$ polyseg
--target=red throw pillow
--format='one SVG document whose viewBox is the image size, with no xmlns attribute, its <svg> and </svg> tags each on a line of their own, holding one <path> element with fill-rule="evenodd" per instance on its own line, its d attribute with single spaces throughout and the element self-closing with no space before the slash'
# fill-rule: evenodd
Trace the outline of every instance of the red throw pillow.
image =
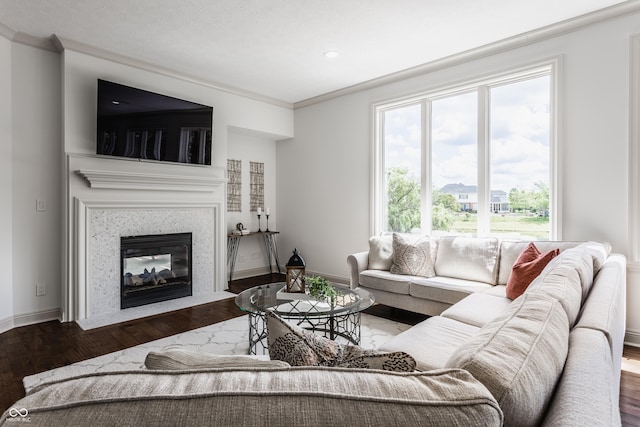
<svg viewBox="0 0 640 427">
<path fill-rule="evenodd" d="M 506 286 L 506 295 L 509 299 L 513 300 L 520 296 L 526 290 L 529 285 L 543 270 L 552 259 L 560 253 L 559 249 L 555 249 L 542 254 L 532 241 L 527 247 L 519 256 L 513 267 Z"/>
</svg>

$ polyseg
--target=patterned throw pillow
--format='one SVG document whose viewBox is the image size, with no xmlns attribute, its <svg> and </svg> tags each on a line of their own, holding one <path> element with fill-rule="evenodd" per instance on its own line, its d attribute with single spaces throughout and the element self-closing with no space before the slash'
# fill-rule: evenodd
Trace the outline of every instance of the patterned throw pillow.
<svg viewBox="0 0 640 427">
<path fill-rule="evenodd" d="M 414 358 L 408 354 L 403 352 L 393 352 L 389 353 L 372 350 L 366 350 L 354 345 L 347 345 L 344 350 L 343 361 L 334 366 L 349 368 L 376 369 L 390 371 L 413 372 L 416 368 L 416 362 Z"/>
<path fill-rule="evenodd" d="M 342 345 L 334 341 L 286 322 L 273 312 L 269 311 L 265 315 L 267 327 L 269 353 L 271 360 L 280 360 L 288 363 L 292 366 L 320 366 L 375 369 L 410 372 L 415 370 L 416 363 L 413 357 L 403 352 L 384 353 L 371 350 L 366 350 L 354 345 Z"/>
<path fill-rule="evenodd" d="M 278 315 L 269 310 L 265 315 L 266 320 L 269 355 L 272 360 L 279 360 L 284 361 L 293 366 L 330 366 L 331 361 L 342 357 L 342 347 L 336 342 L 291 324 L 281 319 Z"/>
<path fill-rule="evenodd" d="M 400 234 L 393 233 L 393 260 L 390 272 L 394 274 L 430 277 L 435 276 L 431 254 L 430 241 L 428 236 L 421 237 L 413 243 Z"/>
</svg>

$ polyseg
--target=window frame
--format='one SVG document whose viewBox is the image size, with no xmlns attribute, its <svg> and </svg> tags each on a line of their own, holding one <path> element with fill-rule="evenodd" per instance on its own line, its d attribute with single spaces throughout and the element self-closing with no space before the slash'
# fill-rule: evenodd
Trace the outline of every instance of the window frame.
<svg viewBox="0 0 640 427">
<path fill-rule="evenodd" d="M 548 75 L 550 80 L 549 173 L 549 223 L 550 227 L 549 240 L 562 240 L 561 214 L 561 177 L 557 169 L 561 163 L 561 153 L 559 137 L 561 133 L 560 126 L 561 97 L 559 95 L 559 77 L 561 73 L 561 56 L 549 59 L 517 68 L 456 83 L 435 89 L 373 103 L 371 109 L 372 136 L 371 163 L 371 207 L 370 235 L 379 235 L 385 231 L 386 207 L 384 146 L 385 112 L 391 110 L 411 105 L 421 104 L 421 151 L 421 201 L 423 208 L 432 206 L 431 192 L 432 182 L 428 167 L 431 163 L 430 137 L 431 133 L 431 103 L 435 100 L 473 91 L 478 91 L 478 221 L 477 236 L 491 236 L 490 223 L 490 190 L 486 184 L 490 182 L 490 160 L 489 145 L 490 137 L 489 92 L 491 88 Z M 431 208 L 421 214 L 421 227 L 424 234 L 432 234 Z"/>
</svg>

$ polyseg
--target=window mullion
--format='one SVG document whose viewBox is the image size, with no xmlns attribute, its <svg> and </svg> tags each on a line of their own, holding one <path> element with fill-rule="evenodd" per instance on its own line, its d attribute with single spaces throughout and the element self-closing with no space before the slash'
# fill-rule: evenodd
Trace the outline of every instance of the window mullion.
<svg viewBox="0 0 640 427">
<path fill-rule="evenodd" d="M 422 102 L 421 111 L 422 115 L 421 120 L 421 145 L 422 149 L 421 186 L 422 212 L 421 213 L 421 227 L 426 233 L 431 234 L 432 230 L 432 192 L 433 182 L 431 165 L 432 161 L 431 140 L 431 101 L 425 98 Z"/>
<path fill-rule="evenodd" d="M 478 91 L 478 188 L 477 236 L 488 236 L 490 233 L 490 166 L 489 121 L 490 117 L 489 104 L 489 90 L 488 86 L 479 86 Z"/>
<path fill-rule="evenodd" d="M 371 205 L 372 219 L 370 223 L 370 235 L 377 235 L 386 230 L 384 221 L 387 216 L 386 208 L 387 204 L 387 189 L 386 187 L 384 145 L 387 142 L 384 140 L 385 118 L 384 109 L 374 109 L 374 119 L 377 125 L 374 131 L 374 135 L 372 147 L 372 154 L 371 158 L 372 166 L 371 180 L 373 184 L 372 189 Z"/>
</svg>

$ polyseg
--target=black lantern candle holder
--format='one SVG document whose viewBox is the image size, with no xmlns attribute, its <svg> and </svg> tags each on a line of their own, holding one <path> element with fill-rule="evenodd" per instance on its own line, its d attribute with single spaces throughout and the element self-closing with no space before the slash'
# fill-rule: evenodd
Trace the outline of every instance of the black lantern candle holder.
<svg viewBox="0 0 640 427">
<path fill-rule="evenodd" d="M 287 270 L 286 275 L 286 292 L 291 293 L 305 293 L 305 262 L 296 249 L 294 249 L 293 253 L 286 265 Z"/>
</svg>

